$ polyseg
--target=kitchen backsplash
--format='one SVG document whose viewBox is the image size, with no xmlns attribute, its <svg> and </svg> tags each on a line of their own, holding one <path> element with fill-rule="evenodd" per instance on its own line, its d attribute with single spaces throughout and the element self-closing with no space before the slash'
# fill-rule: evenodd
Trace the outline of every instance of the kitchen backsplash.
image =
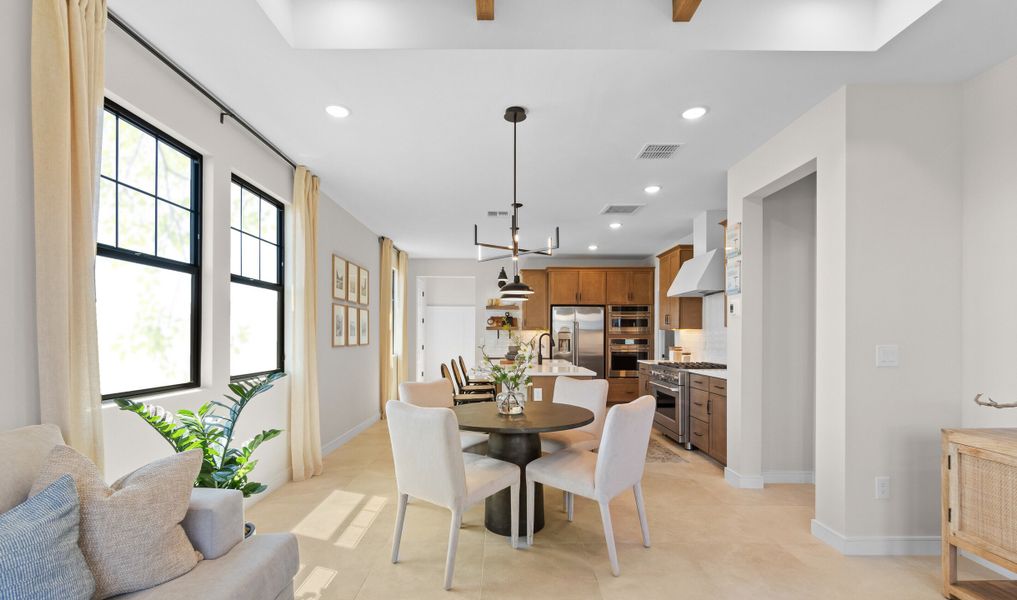
<svg viewBox="0 0 1017 600">
<path fill-rule="evenodd" d="M 692 360 L 699 361 L 717 362 L 726 364 L 727 360 L 726 344 L 727 338 L 727 330 L 724 324 L 725 296 L 721 294 L 713 294 L 704 298 L 703 307 L 703 330 L 678 330 L 671 335 L 667 332 L 657 338 L 661 344 L 656 353 L 659 358 L 662 354 L 666 356 L 667 344 L 681 346 L 686 351 L 692 352 Z"/>
</svg>

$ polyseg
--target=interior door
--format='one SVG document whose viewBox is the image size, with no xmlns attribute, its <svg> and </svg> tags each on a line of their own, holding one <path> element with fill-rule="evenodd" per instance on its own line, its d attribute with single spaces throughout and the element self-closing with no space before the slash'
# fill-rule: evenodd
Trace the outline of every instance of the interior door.
<svg viewBox="0 0 1017 600">
<path fill-rule="evenodd" d="M 476 308 L 463 306 L 427 306 L 425 315 L 424 374 L 423 381 L 433 381 L 441 378 L 440 365 L 460 356 L 469 357 L 475 356 Z"/>
</svg>

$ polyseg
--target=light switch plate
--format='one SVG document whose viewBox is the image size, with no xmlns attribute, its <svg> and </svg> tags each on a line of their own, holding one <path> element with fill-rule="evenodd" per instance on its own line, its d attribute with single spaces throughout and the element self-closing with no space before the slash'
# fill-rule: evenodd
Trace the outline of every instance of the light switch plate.
<svg viewBox="0 0 1017 600">
<path fill-rule="evenodd" d="M 876 345 L 876 366 L 880 368 L 897 367 L 899 364 L 899 346 L 895 345 Z"/>
<path fill-rule="evenodd" d="M 875 478 L 875 499 L 890 499 L 890 477 L 886 476 L 880 476 Z"/>
</svg>

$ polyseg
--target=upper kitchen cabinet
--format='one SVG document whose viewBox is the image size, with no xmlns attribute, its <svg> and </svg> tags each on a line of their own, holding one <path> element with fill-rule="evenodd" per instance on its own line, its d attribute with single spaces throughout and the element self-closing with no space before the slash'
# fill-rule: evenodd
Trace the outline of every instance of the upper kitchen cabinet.
<svg viewBox="0 0 1017 600">
<path fill-rule="evenodd" d="M 679 245 L 658 256 L 660 261 L 659 276 L 659 329 L 702 329 L 702 298 L 694 297 L 674 298 L 667 296 L 668 289 L 675 278 L 683 263 L 693 258 L 693 247 L 689 245 Z"/>
<path fill-rule="evenodd" d="M 534 292 L 527 302 L 522 302 L 522 330 L 545 330 L 549 328 L 548 275 L 546 271 L 541 269 L 521 269 L 520 274 L 521 281 L 529 286 Z"/>
<path fill-rule="evenodd" d="M 548 270 L 547 276 L 549 296 L 551 305 L 573 305 L 578 303 L 579 295 L 579 270 Z"/>
<path fill-rule="evenodd" d="M 588 269 L 547 269 L 550 301 L 551 305 L 605 305 L 606 275 L 604 270 Z"/>
<path fill-rule="evenodd" d="M 606 271 L 606 303 L 610 305 L 645 304 L 653 305 L 653 268 L 649 269 L 619 269 Z"/>
</svg>

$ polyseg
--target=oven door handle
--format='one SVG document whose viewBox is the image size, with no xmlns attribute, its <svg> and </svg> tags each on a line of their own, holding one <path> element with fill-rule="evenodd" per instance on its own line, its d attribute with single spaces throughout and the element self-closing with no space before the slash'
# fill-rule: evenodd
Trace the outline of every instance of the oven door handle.
<svg viewBox="0 0 1017 600">
<path fill-rule="evenodd" d="M 650 382 L 650 385 L 655 388 L 658 389 L 675 394 L 680 394 L 682 390 L 679 388 L 673 388 L 665 386 L 655 382 Z"/>
</svg>

